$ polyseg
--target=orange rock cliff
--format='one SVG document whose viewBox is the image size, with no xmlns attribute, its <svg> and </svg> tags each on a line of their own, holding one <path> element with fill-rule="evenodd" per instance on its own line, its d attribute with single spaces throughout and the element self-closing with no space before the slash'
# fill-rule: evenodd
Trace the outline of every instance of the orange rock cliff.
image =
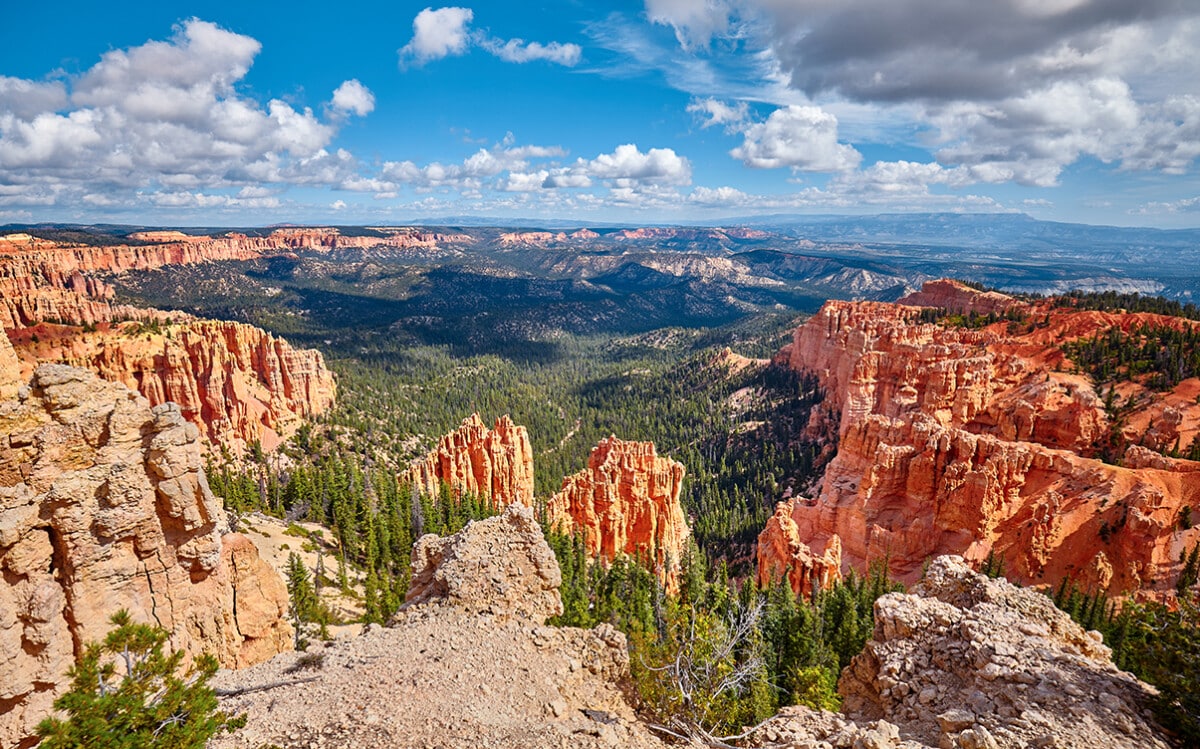
<svg viewBox="0 0 1200 749">
<path fill-rule="evenodd" d="M 646 561 L 670 591 L 677 589 L 680 564 L 686 551 L 690 530 L 679 500 L 685 469 L 681 463 L 657 454 L 653 443 L 625 441 L 610 437 L 601 441 L 592 451 L 586 469 L 564 479 L 561 491 L 550 499 L 546 508 L 546 516 L 551 525 L 562 532 L 582 533 L 588 556 L 609 563 L 620 553 Z"/>
<path fill-rule="evenodd" d="M 211 444 L 224 446 L 238 453 L 254 440 L 270 451 L 299 427 L 302 419 L 323 413 L 333 405 L 337 386 L 319 351 L 293 348 L 285 341 L 252 326 L 233 322 L 195 320 L 177 324 L 167 324 L 148 331 L 133 323 L 90 333 L 76 330 L 60 340 L 44 331 L 36 343 L 32 340 L 38 329 L 10 332 L 18 346 L 27 372 L 41 361 L 58 361 L 92 370 L 107 380 L 120 382 L 145 395 L 153 406 L 169 401 L 179 404 L 185 419 L 196 425 Z"/>
<path fill-rule="evenodd" d="M 60 365 L 41 365 L 27 385 L 21 380 L 15 355 L 4 336 L 0 340 L 0 499 L 0 746 L 31 747 L 33 726 L 50 712 L 53 700 L 68 684 L 65 675 L 86 642 L 103 638 L 113 612 L 126 608 L 137 621 L 159 624 L 171 633 L 170 645 L 191 654 L 213 652 L 225 667 L 241 667 L 259 662 L 291 647 L 291 630 L 285 618 L 288 601 L 283 580 L 263 562 L 248 538 L 230 532 L 223 511 L 205 482 L 198 432 L 173 405 L 154 406 L 119 383 L 106 382 L 81 369 Z"/>
<path fill-rule="evenodd" d="M 498 509 L 514 503 L 532 507 L 534 496 L 533 452 L 526 428 L 514 424 L 508 415 L 497 418 L 492 429 L 488 428 L 477 413 L 465 419 L 457 430 L 442 437 L 435 449 L 413 464 L 403 475 L 403 480 L 411 484 L 425 496 L 437 496 L 443 483 L 447 485 L 456 499 L 468 494 L 487 499 Z"/>
<path fill-rule="evenodd" d="M 337 387 L 319 352 L 295 348 L 250 325 L 195 320 L 188 315 L 114 304 L 112 287 L 90 274 L 157 268 L 164 265 L 257 257 L 262 252 L 297 246 L 339 247 L 339 242 L 369 239 L 340 237 L 335 230 L 307 230 L 278 230 L 266 238 L 189 236 L 176 232 L 143 232 L 130 238 L 157 244 L 113 247 L 66 246 L 24 235 L 0 236 L 0 319 L 23 359 L 27 375 L 39 362 L 56 361 L 83 367 L 142 392 L 154 405 L 171 400 L 181 405 L 185 418 L 200 428 L 204 437 L 238 452 L 255 440 L 270 450 L 297 428 L 303 418 L 319 414 L 331 407 Z M 120 318 L 153 322 L 152 326 L 104 325 Z"/>
<path fill-rule="evenodd" d="M 1003 300 L 954 284 L 938 281 L 908 300 L 952 310 L 1000 311 L 1020 303 L 1035 323 L 1013 331 L 1006 321 L 975 330 L 922 322 L 922 308 L 905 304 L 830 302 L 796 331 L 793 342 L 777 355 L 777 362 L 818 375 L 831 408 L 840 415 L 838 450 L 827 468 L 815 499 L 795 498 L 781 504 L 758 539 L 759 579 L 787 577 L 797 591 L 832 578 L 836 564 L 861 570 L 872 560 L 889 560 L 892 574 L 908 582 L 919 578 L 923 561 L 936 554 L 956 553 L 978 562 L 993 552 L 1004 562 L 1006 575 L 1026 583 L 1056 583 L 1064 577 L 1114 592 L 1173 586 L 1181 552 L 1200 540 L 1200 531 L 1179 528 L 1180 508 L 1200 504 L 1200 464 L 1171 459 L 1141 447 L 1130 447 L 1120 467 L 1089 457 L 1110 428 L 1103 403 L 1087 377 L 1072 373 L 1058 342 L 1093 335 L 1115 325 L 1127 329 L 1144 324 L 1191 324 L 1157 315 L 1073 311 Z M 1193 426 L 1200 414 L 1187 413 L 1178 422 Z"/>
</svg>

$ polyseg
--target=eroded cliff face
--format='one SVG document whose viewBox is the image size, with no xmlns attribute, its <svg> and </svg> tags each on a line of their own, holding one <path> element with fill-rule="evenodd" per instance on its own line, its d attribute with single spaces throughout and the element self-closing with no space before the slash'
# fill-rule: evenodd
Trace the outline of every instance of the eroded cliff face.
<svg viewBox="0 0 1200 749">
<path fill-rule="evenodd" d="M 85 643 L 105 636 L 112 613 L 126 608 L 137 621 L 159 624 L 171 633 L 171 645 L 192 655 L 211 651 L 226 667 L 246 667 L 290 648 L 292 630 L 286 621 L 287 593 L 281 578 L 262 561 L 250 540 L 230 532 L 219 503 L 207 486 L 197 431 L 172 404 L 155 406 L 121 384 L 104 381 L 78 368 L 43 364 L 17 393 L 0 404 L 0 645 L 0 745 L 31 746 L 30 735 L 37 721 L 49 713 L 54 698 L 68 685 L 65 674 Z M 9 394 L 17 381 L 14 355 L 0 336 L 0 394 Z"/>
<path fill-rule="evenodd" d="M 532 508 L 534 493 L 533 454 L 526 427 L 515 425 L 507 414 L 498 418 L 489 430 L 477 413 L 465 419 L 457 430 L 442 437 L 435 449 L 413 464 L 403 475 L 403 480 L 410 483 L 426 497 L 437 496 L 443 483 L 447 485 L 456 499 L 468 494 L 488 500 L 497 509 L 516 503 Z"/>
<path fill-rule="evenodd" d="M 777 360 L 818 375 L 840 420 L 838 446 L 815 499 L 796 498 L 783 505 L 759 540 L 759 571 L 799 581 L 812 574 L 814 550 L 840 545 L 843 565 L 862 569 L 872 560 L 889 558 L 893 575 L 915 581 L 926 558 L 943 553 L 961 554 L 977 563 L 993 551 L 1004 561 L 1006 574 L 1027 583 L 1054 583 L 1066 576 L 1116 592 L 1173 585 L 1180 552 L 1200 538 L 1195 531 L 1178 529 L 1179 509 L 1200 502 L 1200 474 L 1185 469 L 1188 461 L 1149 460 L 1135 448 L 1123 468 L 1088 457 L 1110 428 L 1103 404 L 1087 378 L 1071 372 L 1058 342 L 1102 332 L 1113 325 L 1132 328 L 1145 323 L 1182 324 L 1180 320 L 1160 316 L 1054 310 L 1048 305 L 1028 307 L 1031 327 L 1013 331 L 1003 322 L 977 330 L 952 328 L 922 321 L 922 308 L 897 304 L 829 302 L 803 326 Z M 924 298 L 934 297 L 944 308 L 973 309 L 971 300 L 947 300 L 944 288 L 933 288 Z"/>
<path fill-rule="evenodd" d="M 133 323 L 107 327 L 91 332 L 70 328 L 41 326 L 41 336 L 34 340 L 39 328 L 11 331 L 28 373 L 41 361 L 59 361 L 91 370 L 107 380 L 119 382 L 142 393 L 154 406 L 169 401 L 179 404 L 184 418 L 198 427 L 209 442 L 239 453 L 249 443 L 258 440 L 264 449 L 272 450 L 307 418 L 321 414 L 334 404 L 336 384 L 319 351 L 296 348 L 256 327 L 234 322 L 191 320 L 148 328 Z"/>
<path fill-rule="evenodd" d="M 623 441 L 613 436 L 601 441 L 590 455 L 587 468 L 564 479 L 561 491 L 550 499 L 546 508 L 546 516 L 551 525 L 562 532 L 582 534 L 588 555 L 605 563 L 611 562 L 619 553 L 646 561 L 670 591 L 677 590 L 680 565 L 686 551 L 690 529 L 679 500 L 685 470 L 683 464 L 658 454 L 652 442 Z"/>
<path fill-rule="evenodd" d="M 181 314 L 114 304 L 112 288 L 94 274 L 150 269 L 166 265 L 249 258 L 305 242 L 325 247 L 339 247 L 337 230 L 280 230 L 265 238 L 188 236 L 177 232 L 144 232 L 133 238 L 155 244 L 109 246 L 68 246 L 23 235 L 0 237 L 0 319 L 25 363 L 26 377 L 40 362 L 62 362 L 86 368 L 141 392 L 155 405 L 168 401 L 180 403 L 184 414 L 212 444 L 222 444 L 236 453 L 255 440 L 270 450 L 299 426 L 302 419 L 328 410 L 335 396 L 335 382 L 318 351 L 297 349 L 259 329 L 244 324 L 203 321 Z M 152 324 L 147 326 L 113 323 L 127 318 Z"/>
</svg>

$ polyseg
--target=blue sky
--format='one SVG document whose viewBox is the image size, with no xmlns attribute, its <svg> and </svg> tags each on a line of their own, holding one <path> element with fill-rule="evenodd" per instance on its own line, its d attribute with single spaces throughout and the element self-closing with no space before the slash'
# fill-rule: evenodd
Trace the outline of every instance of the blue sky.
<svg viewBox="0 0 1200 749">
<path fill-rule="evenodd" d="M 1171 227 L 1200 226 L 1200 6 L 1186 0 L 649 0 L 601 5 L 574 2 L 363 5 L 133 2 L 8 3 L 0 13 L 0 222 L 59 221 L 209 225 L 300 223 L 387 224 L 459 215 L 653 223 L 780 213 L 872 213 L 914 211 L 1020 211 L 1049 220 Z"/>
</svg>

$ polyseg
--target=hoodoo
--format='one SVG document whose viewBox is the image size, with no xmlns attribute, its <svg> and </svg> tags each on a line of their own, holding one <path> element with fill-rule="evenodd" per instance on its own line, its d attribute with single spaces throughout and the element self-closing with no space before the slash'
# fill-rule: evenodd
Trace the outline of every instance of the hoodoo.
<svg viewBox="0 0 1200 749">
<path fill-rule="evenodd" d="M 587 468 L 563 480 L 562 490 L 549 501 L 546 510 L 548 520 L 557 529 L 570 533 L 581 533 L 589 556 L 609 563 L 619 554 L 625 554 L 648 562 L 659 578 L 671 591 L 677 587 L 679 570 L 690 532 L 679 498 L 685 470 L 681 463 L 657 454 L 654 443 L 625 441 L 612 436 L 601 441 L 591 453 Z"/>
<path fill-rule="evenodd" d="M 457 430 L 442 437 L 433 451 L 411 465 L 402 477 L 421 491 L 424 496 L 437 496 L 442 484 L 447 485 L 456 499 L 468 494 L 485 499 L 498 509 L 516 503 L 529 507 L 533 506 L 534 486 L 533 453 L 526 427 L 515 425 L 508 415 L 498 417 L 492 429 L 488 429 L 477 413 L 465 419 Z"/>
</svg>

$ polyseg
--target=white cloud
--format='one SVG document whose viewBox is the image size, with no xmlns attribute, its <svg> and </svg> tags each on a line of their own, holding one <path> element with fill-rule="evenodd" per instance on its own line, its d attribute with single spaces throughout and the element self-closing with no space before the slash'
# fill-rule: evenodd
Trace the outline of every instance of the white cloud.
<svg viewBox="0 0 1200 749">
<path fill-rule="evenodd" d="M 1102 78 L 1084 82 L 1059 82 L 1045 89 L 991 103 L 965 102 L 946 107 L 931 116 L 946 144 L 937 151 L 938 160 L 946 163 L 968 165 L 979 180 L 989 182 L 1015 181 L 1022 184 L 1045 187 L 1056 185 L 1062 169 L 1087 154 L 1106 162 L 1120 161 L 1125 154 L 1133 154 L 1144 140 L 1138 134 L 1144 117 L 1126 82 L 1112 78 Z"/>
<path fill-rule="evenodd" d="M 752 124 L 743 128 L 744 143 L 730 152 L 733 157 L 754 168 L 772 168 L 789 167 L 797 171 L 835 172 L 855 169 L 861 160 L 861 155 L 851 146 L 838 142 L 838 122 L 835 116 L 814 106 L 792 106 L 775 110 L 765 122 Z"/>
<path fill-rule="evenodd" d="M 444 164 L 436 161 L 421 167 L 409 160 L 383 163 L 380 176 L 387 182 L 372 180 L 358 180 L 347 183 L 346 188 L 381 192 L 383 187 L 407 184 L 419 190 L 450 189 L 463 190 L 480 190 L 485 182 L 506 172 L 510 173 L 509 179 L 500 183 L 500 189 L 512 190 L 511 184 L 520 184 L 522 190 L 530 189 L 530 161 L 559 158 L 567 155 L 565 149 L 557 146 L 515 146 L 510 132 L 503 141 L 488 149 L 480 149 L 459 164 Z M 542 180 L 550 173 L 546 172 Z"/>
<path fill-rule="evenodd" d="M 339 199 L 334 201 L 330 204 L 330 208 L 336 211 L 340 211 L 346 208 L 347 204 L 342 200 Z"/>
<path fill-rule="evenodd" d="M 350 79 L 342 83 L 334 92 L 330 105 L 336 110 L 353 113 L 359 116 L 365 116 L 375 109 L 375 98 L 373 93 L 356 79 Z"/>
<path fill-rule="evenodd" d="M 553 42 L 544 45 L 538 42 L 526 42 L 522 39 L 516 38 L 503 42 L 497 39 L 486 38 L 480 41 L 480 47 L 502 60 L 513 63 L 523 63 L 541 60 L 569 67 L 576 65 L 581 60 L 582 50 L 578 44 Z"/>
<path fill-rule="evenodd" d="M 619 187 L 631 187 L 635 184 L 689 184 L 691 180 L 691 166 L 689 161 L 669 148 L 652 148 L 643 154 L 634 143 L 617 146 L 612 153 L 599 155 L 590 161 L 579 159 L 573 172 L 597 179 L 612 180 Z"/>
<path fill-rule="evenodd" d="M 737 132 L 746 121 L 749 115 L 748 103 L 744 101 L 730 104 L 712 97 L 706 98 L 693 98 L 686 108 L 686 112 L 694 114 L 700 119 L 702 128 L 706 128 L 719 125 L 725 127 L 727 132 Z"/>
<path fill-rule="evenodd" d="M 672 26 L 679 42 L 685 49 L 707 46 L 714 35 L 723 34 L 730 26 L 730 6 L 722 0 L 646 0 L 646 14 L 652 22 Z"/>
<path fill-rule="evenodd" d="M 754 198 L 746 193 L 733 187 L 723 186 L 716 188 L 701 187 L 694 188 L 688 197 L 688 202 L 706 206 L 720 206 L 724 207 L 743 206 L 754 203 Z"/>
<path fill-rule="evenodd" d="M 64 108 L 67 102 L 66 86 L 61 82 L 57 81 L 42 83 L 0 75 L 0 112 L 9 113 L 21 117 L 31 117 L 44 112 L 52 112 Z"/>
<path fill-rule="evenodd" d="M 468 27 L 474 16 L 472 9 L 460 7 L 446 7 L 435 10 L 428 7 L 418 13 L 413 22 L 413 38 L 399 52 L 402 62 L 412 61 L 419 65 L 449 56 L 461 55 L 466 52 L 470 42 Z"/>
<path fill-rule="evenodd" d="M 1150 202 L 1133 209 L 1130 213 L 1141 214 L 1170 214 L 1200 212 L 1200 196 L 1166 202 Z"/>
<path fill-rule="evenodd" d="M 401 64 L 413 63 L 419 66 L 438 59 L 465 54 L 471 46 L 478 46 L 499 59 L 518 64 L 534 61 L 545 61 L 569 67 L 576 65 L 581 60 L 582 50 L 579 45 L 571 43 L 526 41 L 520 38 L 503 40 L 469 28 L 475 14 L 470 8 L 456 7 L 437 8 L 427 8 L 418 13 L 413 22 L 414 37 L 399 52 Z"/>
<path fill-rule="evenodd" d="M 196 18 L 180 23 L 170 39 L 105 53 L 95 65 L 73 80 L 43 84 L 11 78 L 0 78 L 0 183 L 20 184 L 30 197 L 49 194 L 61 202 L 79 201 L 87 194 L 91 205 L 99 205 L 107 197 L 164 187 L 163 205 L 209 206 L 222 197 L 203 191 L 266 183 L 337 184 L 358 166 L 348 152 L 326 150 L 336 131 L 335 123 L 319 120 L 309 108 L 299 108 L 277 99 L 262 104 L 236 91 L 261 47 L 258 41 Z M 362 113 L 369 110 L 369 91 L 350 80 L 334 93 L 334 105 Z M 232 198 L 226 205 L 268 205 L 273 196 Z"/>
<path fill-rule="evenodd" d="M 512 192 L 529 192 L 542 189 L 544 184 L 549 177 L 549 172 L 545 170 L 529 173 L 524 173 L 514 172 L 509 174 L 503 185 L 502 189 Z"/>
<path fill-rule="evenodd" d="M 889 162 L 880 161 L 863 170 L 848 172 L 838 175 L 830 182 L 829 189 L 836 192 L 861 195 L 866 194 L 901 196 L 923 196 L 929 194 L 929 185 L 944 185 L 956 188 L 963 187 L 976 181 L 970 170 L 964 167 L 946 168 L 935 162 L 924 163 L 901 160 Z"/>
</svg>

